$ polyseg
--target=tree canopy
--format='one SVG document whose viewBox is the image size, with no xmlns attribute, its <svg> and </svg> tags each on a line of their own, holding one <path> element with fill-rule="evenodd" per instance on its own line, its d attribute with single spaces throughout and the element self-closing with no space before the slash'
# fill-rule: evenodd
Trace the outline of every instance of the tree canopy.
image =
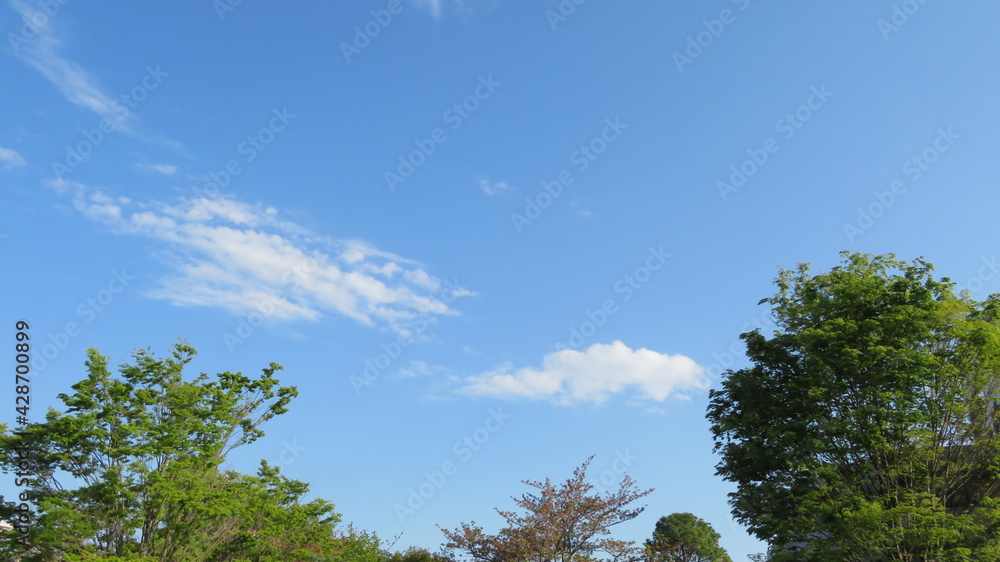
<svg viewBox="0 0 1000 562">
<path fill-rule="evenodd" d="M 730 562 L 729 554 L 718 543 L 720 536 L 709 523 L 690 513 L 673 513 L 658 520 L 654 531 L 653 538 L 646 541 L 646 550 L 649 560 L 659 562 Z"/>
<path fill-rule="evenodd" d="M 102 559 L 175 561 L 278 560 L 334 560 L 348 547 L 379 553 L 378 542 L 350 537 L 334 538 L 334 525 L 340 520 L 331 503 L 322 499 L 304 500 L 309 485 L 280 475 L 279 469 L 262 462 L 255 476 L 222 469 L 227 454 L 235 448 L 252 443 L 263 435 L 260 425 L 285 412 L 297 388 L 282 386 L 274 374 L 282 367 L 272 362 L 257 379 L 226 371 L 210 378 L 206 373 L 185 381 L 183 370 L 197 352 L 187 344 L 178 343 L 167 358 L 159 358 L 146 350 L 135 351 L 133 363 L 122 365 L 115 376 L 108 367 L 108 359 L 92 348 L 87 353 L 87 377 L 72 386 L 73 393 L 59 395 L 66 411 L 49 410 L 43 422 L 28 425 L 25 431 L 31 459 L 29 492 L 38 505 L 38 518 L 29 535 L 30 551 L 11 540 L 0 542 L 0 558 L 31 560 L 79 560 Z M 19 438 L 0 425 L 0 465 L 9 470 L 17 465 L 20 456 L 13 450 Z"/>
<path fill-rule="evenodd" d="M 770 338 L 756 330 L 742 334 L 751 366 L 726 373 L 720 388 L 711 391 L 707 415 L 721 461 L 717 473 L 738 485 L 731 497 L 734 516 L 760 538 L 774 545 L 774 560 L 1000 560 L 1000 456 L 1000 298 L 996 294 L 979 303 L 965 294 L 955 295 L 951 280 L 934 278 L 932 265 L 920 259 L 905 263 L 891 254 L 878 256 L 844 252 L 842 265 L 813 276 L 807 264 L 779 272 L 776 295 L 760 301 L 771 305 L 777 326 Z"/>
<path fill-rule="evenodd" d="M 643 491 L 638 489 L 630 477 L 626 476 L 617 491 L 591 495 L 593 485 L 585 480 L 586 471 L 593 457 L 589 457 L 562 485 L 556 486 L 547 478 L 544 482 L 524 480 L 523 483 L 540 491 L 536 494 L 528 493 L 514 500 L 524 513 L 496 510 L 508 523 L 497 535 L 490 535 L 474 522 L 468 524 L 464 523 L 456 530 L 442 530 L 448 541 L 445 546 L 449 554 L 464 555 L 467 559 L 485 562 L 522 561 L 554 561 L 563 562 L 601 559 L 618 561 L 638 560 L 643 551 L 632 542 L 616 540 L 609 537 L 609 528 L 639 515 L 645 508 L 628 508 L 629 504 L 651 493 L 652 489 Z M 599 555 L 606 558 L 594 558 Z"/>
</svg>

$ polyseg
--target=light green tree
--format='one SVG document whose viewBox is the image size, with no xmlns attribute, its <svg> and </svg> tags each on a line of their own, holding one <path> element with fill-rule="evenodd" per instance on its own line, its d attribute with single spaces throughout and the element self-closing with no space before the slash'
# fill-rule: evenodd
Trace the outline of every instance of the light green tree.
<svg viewBox="0 0 1000 562">
<path fill-rule="evenodd" d="M 206 373 L 185 381 L 183 370 L 197 352 L 187 344 L 178 343 L 168 357 L 158 358 L 147 350 L 136 350 L 133 361 L 112 374 L 107 359 L 94 349 L 87 350 L 87 377 L 72 386 L 73 393 L 59 395 L 65 411 L 50 410 L 43 421 L 26 427 L 33 477 L 29 488 L 40 510 L 28 541 L 34 546 L 28 553 L 11 541 L 0 542 L 0 559 L 25 556 L 24 560 L 80 560 L 103 559 L 174 561 L 270 561 L 331 559 L 345 544 L 334 539 L 333 529 L 339 518 L 330 502 L 320 499 L 304 501 L 309 486 L 283 476 L 264 461 L 255 476 L 220 469 L 229 452 L 262 437 L 261 424 L 287 411 L 287 405 L 297 394 L 295 387 L 283 387 L 273 375 L 282 367 L 272 362 L 257 379 L 226 371 L 210 378 Z M 10 469 L 19 462 L 13 446 L 21 439 L 0 426 L 0 466 Z"/>
</svg>

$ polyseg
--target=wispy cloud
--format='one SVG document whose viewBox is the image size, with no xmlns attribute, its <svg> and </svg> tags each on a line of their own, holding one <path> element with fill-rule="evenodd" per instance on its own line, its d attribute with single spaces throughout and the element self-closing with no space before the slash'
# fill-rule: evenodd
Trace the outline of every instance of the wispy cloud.
<svg viewBox="0 0 1000 562">
<path fill-rule="evenodd" d="M 164 164 L 159 164 L 137 163 L 136 167 L 143 171 L 151 172 L 166 175 L 173 175 L 178 171 L 178 167 L 174 165 Z"/>
<path fill-rule="evenodd" d="M 22 167 L 27 165 L 26 161 L 16 150 L 0 147 L 0 162 L 2 162 L 6 170 L 11 170 L 16 167 Z"/>
<path fill-rule="evenodd" d="M 569 405 L 588 402 L 600 404 L 613 395 L 631 392 L 631 398 L 661 402 L 674 392 L 681 396 L 686 390 L 706 390 L 709 385 L 705 368 L 686 356 L 664 354 L 644 348 L 633 350 L 620 341 L 609 344 L 595 344 L 582 351 L 568 349 L 545 355 L 541 368 L 526 367 L 513 370 L 512 365 L 505 364 L 492 371 L 468 378 L 458 392 L 466 394 L 514 398 L 544 399 L 560 405 Z"/>
<path fill-rule="evenodd" d="M 54 33 L 54 27 L 51 23 L 38 29 L 37 34 L 18 49 L 18 56 L 52 82 L 70 102 L 88 109 L 103 118 L 110 118 L 117 124 L 119 129 L 125 131 L 129 130 L 120 115 L 114 110 L 116 101 L 99 89 L 93 76 L 80 66 L 60 55 L 61 43 Z M 10 0 L 11 7 L 23 18 L 30 18 L 36 11 L 31 5 L 20 0 Z"/>
<path fill-rule="evenodd" d="M 505 182 L 493 182 L 487 179 L 480 179 L 479 186 L 482 191 L 488 195 L 493 196 L 503 194 L 510 190 L 510 186 Z"/>
<path fill-rule="evenodd" d="M 463 16 L 468 16 L 475 15 L 478 8 L 486 7 L 487 9 L 501 0 L 452 0 L 448 2 L 445 0 L 408 0 L 413 4 L 419 8 L 427 11 L 436 19 L 441 19 L 445 10 L 445 4 L 448 4 L 453 13 Z"/>
<path fill-rule="evenodd" d="M 116 234 L 148 237 L 166 244 L 160 253 L 172 271 L 149 296 L 178 306 L 222 308 L 236 314 L 246 314 L 266 303 L 272 317 L 285 320 L 318 319 L 330 313 L 347 316 L 363 324 L 403 333 L 411 331 L 413 323 L 441 316 L 458 314 L 438 297 L 443 281 L 430 275 L 419 263 L 385 252 L 364 241 L 329 239 L 283 219 L 274 207 L 244 203 L 233 198 L 190 198 L 171 204 L 154 201 L 136 202 L 124 197 L 115 197 L 75 182 L 53 181 L 48 184 L 58 191 L 71 193 L 74 208 L 87 218 L 97 221 Z"/>
<path fill-rule="evenodd" d="M 583 208 L 579 203 L 575 202 L 571 202 L 570 206 L 575 212 L 579 216 L 586 219 L 592 218 L 594 214 L 591 210 Z"/>
<path fill-rule="evenodd" d="M 133 98 L 128 95 L 141 88 L 145 95 L 157 87 L 167 74 L 158 68 L 146 67 L 147 75 L 130 92 L 117 97 L 108 94 L 99 87 L 97 78 L 81 66 L 62 55 L 63 43 L 58 35 L 56 17 L 51 16 L 47 24 L 35 28 L 35 35 L 19 37 L 14 52 L 17 57 L 38 71 L 55 86 L 68 101 L 92 112 L 110 124 L 113 129 L 144 141 L 162 145 L 183 153 L 183 145 L 160 135 L 140 134 L 141 122 L 134 111 L 140 98 Z M 21 0 L 8 0 L 9 5 L 24 19 L 30 20 L 40 12 L 38 7 Z"/>
<path fill-rule="evenodd" d="M 395 376 L 400 379 L 406 378 L 427 377 L 436 376 L 442 379 L 451 379 L 451 372 L 444 366 L 430 364 L 425 361 L 417 360 L 411 360 L 406 367 L 401 367 Z"/>
<path fill-rule="evenodd" d="M 416 5 L 429 11 L 432 15 L 436 19 L 441 17 L 442 11 L 441 0 L 412 0 Z"/>
</svg>

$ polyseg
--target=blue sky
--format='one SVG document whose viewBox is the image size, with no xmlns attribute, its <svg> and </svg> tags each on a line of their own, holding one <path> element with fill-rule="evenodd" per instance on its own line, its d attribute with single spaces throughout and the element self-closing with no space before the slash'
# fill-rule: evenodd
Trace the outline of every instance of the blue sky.
<svg viewBox="0 0 1000 562">
<path fill-rule="evenodd" d="M 163 353 L 181 336 L 200 350 L 194 370 L 256 372 L 273 360 L 284 365 L 283 381 L 301 390 L 289 413 L 270 424 L 266 438 L 231 457 L 233 467 L 250 472 L 265 457 L 336 505 L 345 520 L 406 545 L 437 548 L 446 529 L 472 519 L 495 531 L 500 520 L 491 509 L 528 490 L 520 479 L 563 479 L 592 454 L 591 480 L 611 486 L 626 472 L 651 493 L 644 514 L 617 529 L 622 539 L 644 540 L 660 516 L 687 510 L 711 522 L 736 560 L 765 548 L 731 519 L 703 411 L 722 368 L 745 364 L 738 334 L 770 323 L 759 300 L 772 294 L 777 268 L 807 262 L 829 269 L 842 249 L 926 258 L 978 298 L 999 290 L 996 169 L 1000 56 L 994 29 L 1000 7 L 984 2 L 772 3 L 722 0 L 681 7 L 661 2 L 445 0 L 319 3 L 201 2 L 181 6 L 10 0 L 0 12 L 5 39 L 0 137 L 1 318 L 29 320 L 38 355 L 32 390 L 36 417 L 83 374 L 84 349 L 95 346 L 118 364 L 139 346 Z M 0 392 L 12 404 L 13 386 Z"/>
</svg>

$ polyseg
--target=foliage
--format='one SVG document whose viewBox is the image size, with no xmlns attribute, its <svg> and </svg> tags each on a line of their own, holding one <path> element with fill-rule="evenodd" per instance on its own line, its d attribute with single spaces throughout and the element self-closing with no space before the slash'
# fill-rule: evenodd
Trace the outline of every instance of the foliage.
<svg viewBox="0 0 1000 562">
<path fill-rule="evenodd" d="M 646 541 L 646 550 L 649 560 L 667 562 L 731 562 L 727 552 L 717 543 L 721 537 L 710 524 L 690 513 L 674 513 L 663 517 L 657 522 L 652 539 Z"/>
<path fill-rule="evenodd" d="M 933 278 L 933 266 L 919 258 L 910 264 L 889 255 L 876 256 L 844 252 L 844 262 L 827 273 L 811 275 L 807 264 L 779 272 L 776 295 L 760 302 L 771 304 L 778 328 L 769 339 L 756 330 L 742 334 L 752 366 L 727 373 L 720 389 L 711 391 L 707 415 L 721 459 L 717 473 L 738 485 L 731 497 L 734 516 L 760 538 L 775 546 L 774 560 L 997 560 L 1000 541 L 1000 423 L 1000 297 L 995 294 L 982 303 L 952 292 L 953 282 Z"/>
<path fill-rule="evenodd" d="M 463 523 L 457 530 L 442 530 L 447 538 L 446 549 L 449 554 L 465 555 L 468 559 L 486 562 L 517 561 L 560 561 L 597 560 L 594 555 L 602 552 L 609 561 L 641 560 L 641 549 L 631 542 L 608 539 L 610 527 L 638 516 L 645 508 L 627 508 L 629 504 L 651 493 L 652 489 L 640 491 L 629 477 L 624 478 L 617 492 L 602 495 L 589 493 L 594 486 L 585 481 L 585 474 L 593 456 L 574 471 L 573 476 L 557 487 L 547 478 L 544 482 L 524 480 L 523 483 L 539 490 L 538 494 L 529 493 L 514 501 L 525 513 L 520 515 L 512 511 L 496 510 L 506 521 L 507 525 L 496 535 L 487 535 L 479 525 Z"/>
<path fill-rule="evenodd" d="M 435 554 L 418 547 L 410 547 L 404 551 L 394 553 L 385 560 L 388 562 L 449 562 L 451 559 L 441 554 Z"/>
<path fill-rule="evenodd" d="M 157 358 L 147 350 L 136 350 L 133 363 L 120 366 L 118 377 L 108 370 L 108 359 L 92 348 L 87 351 L 87 377 L 72 386 L 72 395 L 60 394 L 66 412 L 49 410 L 44 421 L 26 427 L 34 475 L 29 488 L 40 512 L 29 539 L 34 548 L 24 560 L 154 559 L 161 561 L 311 560 L 337 552 L 331 529 L 339 518 L 330 503 L 320 499 L 303 502 L 309 486 L 281 475 L 278 469 L 263 463 L 255 476 L 219 469 L 229 452 L 262 436 L 261 424 L 287 411 L 286 405 L 297 395 L 296 387 L 282 387 L 273 374 L 282 367 L 272 362 L 255 380 L 238 373 L 224 372 L 211 379 L 205 373 L 186 381 L 181 372 L 196 352 L 189 345 L 178 343 L 167 358 Z M 11 469 L 18 461 L 12 447 L 16 438 L 3 427 L 0 436 L 0 466 Z M 0 545 L 0 558 L 9 559 L 20 553 L 10 540 Z"/>
<path fill-rule="evenodd" d="M 382 547 L 382 542 L 375 533 L 359 530 L 352 525 L 348 525 L 345 529 L 335 531 L 336 547 L 333 554 L 328 558 L 319 558 L 315 560 L 327 560 L 339 562 L 383 562 L 387 557 Z"/>
</svg>

